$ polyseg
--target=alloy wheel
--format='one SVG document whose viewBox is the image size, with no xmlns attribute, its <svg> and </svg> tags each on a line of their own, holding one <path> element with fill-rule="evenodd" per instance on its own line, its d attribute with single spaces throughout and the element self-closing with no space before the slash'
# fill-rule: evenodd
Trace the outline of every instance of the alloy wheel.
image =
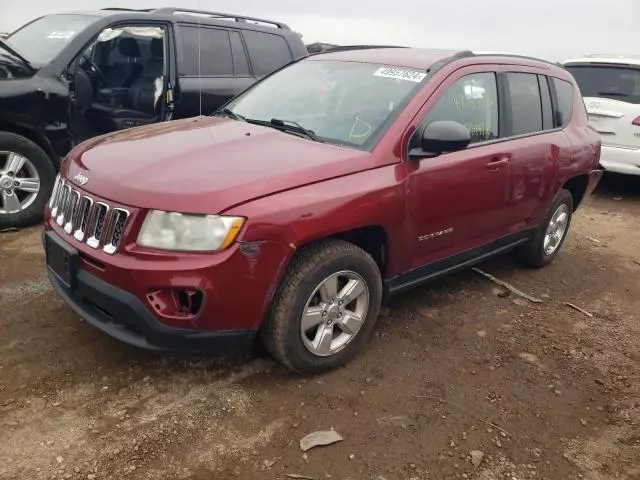
<svg viewBox="0 0 640 480">
<path fill-rule="evenodd" d="M 341 271 L 328 277 L 318 285 L 306 303 L 301 320 L 301 334 L 303 342 L 308 351 L 317 356 L 323 357 L 333 355 L 344 349 L 358 334 L 365 321 L 369 309 L 370 299 L 369 289 L 364 279 L 358 274 L 352 271 Z"/>
<path fill-rule="evenodd" d="M 556 210 L 550 220 L 544 237 L 543 247 L 545 255 L 550 256 L 555 252 L 561 243 L 566 233 L 569 220 L 569 207 L 563 203 Z"/>
<path fill-rule="evenodd" d="M 40 179 L 36 169 L 32 162 L 23 156 L 17 153 L 8 151 L 0 151 L 0 214 L 14 214 L 28 209 L 36 199 L 40 188 Z"/>
</svg>

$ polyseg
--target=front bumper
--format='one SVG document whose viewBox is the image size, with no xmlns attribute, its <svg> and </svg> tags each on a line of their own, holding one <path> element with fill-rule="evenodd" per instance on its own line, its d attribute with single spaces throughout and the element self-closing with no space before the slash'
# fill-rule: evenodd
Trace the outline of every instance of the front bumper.
<svg viewBox="0 0 640 480">
<path fill-rule="evenodd" d="M 170 327 L 157 321 L 139 298 L 100 279 L 80 267 L 74 256 L 74 250 L 54 233 L 44 232 L 45 252 L 47 242 L 54 242 L 69 254 L 65 264 L 68 268 L 68 275 L 63 279 L 47 261 L 47 273 L 54 288 L 61 298 L 79 315 L 89 323 L 115 338 L 126 343 L 142 348 L 161 351 L 204 352 L 221 355 L 241 353 L 247 350 L 255 338 L 256 330 L 205 331 L 189 330 Z"/>
<path fill-rule="evenodd" d="M 618 147 L 603 145 L 601 153 L 600 163 L 605 170 L 617 173 L 635 175 L 640 175 L 640 149 Z"/>
</svg>

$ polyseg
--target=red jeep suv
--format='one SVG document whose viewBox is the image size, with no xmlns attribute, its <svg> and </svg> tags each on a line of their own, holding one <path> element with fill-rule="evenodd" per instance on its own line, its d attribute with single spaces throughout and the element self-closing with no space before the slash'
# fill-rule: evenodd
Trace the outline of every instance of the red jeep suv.
<svg viewBox="0 0 640 480">
<path fill-rule="evenodd" d="M 95 138 L 76 147 L 64 161 L 45 215 L 44 241 L 49 279 L 66 303 L 90 323 L 118 339 L 140 347 L 162 350 L 208 351 L 226 354 L 243 350 L 259 334 L 272 354 L 291 369 L 304 373 L 322 372 L 343 364 L 367 342 L 383 300 L 402 291 L 516 247 L 525 262 L 538 268 L 552 261 L 562 246 L 575 208 L 594 190 L 599 178 L 600 137 L 590 128 L 578 85 L 562 66 L 522 57 L 397 48 L 359 48 L 309 56 L 266 77 L 213 115 L 148 126 Z"/>
</svg>

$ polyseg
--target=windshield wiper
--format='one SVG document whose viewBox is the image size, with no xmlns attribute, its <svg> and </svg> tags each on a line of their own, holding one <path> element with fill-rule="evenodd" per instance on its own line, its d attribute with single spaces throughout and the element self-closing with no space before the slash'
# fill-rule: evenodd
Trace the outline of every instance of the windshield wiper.
<svg viewBox="0 0 640 480">
<path fill-rule="evenodd" d="M 264 122 L 284 131 L 301 134 L 311 140 L 316 142 L 325 143 L 317 136 L 314 131 L 307 129 L 295 121 L 273 118 L 268 122 Z"/>
<path fill-rule="evenodd" d="M 18 52 L 4 39 L 0 37 L 0 44 L 3 48 L 23 62 L 27 67 L 33 71 L 35 69 L 31 63 L 23 56 Z"/>
<path fill-rule="evenodd" d="M 244 117 L 244 120 L 249 123 L 274 128 L 280 131 L 296 134 L 320 143 L 326 143 L 316 135 L 314 131 L 308 130 L 296 122 L 287 120 L 278 119 L 274 118 L 268 121 L 264 120 L 248 118 Z"/>
<path fill-rule="evenodd" d="M 226 116 L 238 121 L 246 121 L 245 117 L 241 116 L 242 115 L 237 114 L 228 108 L 224 108 L 222 109 L 217 111 L 213 113 L 213 116 Z"/>
</svg>

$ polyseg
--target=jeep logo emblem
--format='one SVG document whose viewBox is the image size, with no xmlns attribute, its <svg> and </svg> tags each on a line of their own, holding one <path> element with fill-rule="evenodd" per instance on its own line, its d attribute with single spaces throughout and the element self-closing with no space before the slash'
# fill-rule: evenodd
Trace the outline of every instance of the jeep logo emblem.
<svg viewBox="0 0 640 480">
<path fill-rule="evenodd" d="M 87 183 L 89 179 L 84 175 L 80 173 L 79 173 L 74 176 L 74 180 L 80 184 L 82 186 L 83 186 Z"/>
</svg>

